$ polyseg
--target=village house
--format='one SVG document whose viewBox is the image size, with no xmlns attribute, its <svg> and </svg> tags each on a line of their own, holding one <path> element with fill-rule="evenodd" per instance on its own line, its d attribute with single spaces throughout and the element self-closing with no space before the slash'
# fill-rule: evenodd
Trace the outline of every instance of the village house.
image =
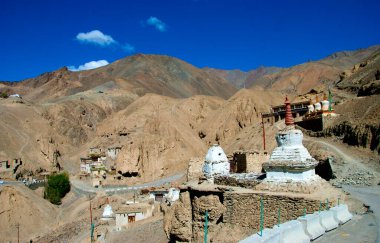
<svg viewBox="0 0 380 243">
<path fill-rule="evenodd" d="M 118 146 L 114 147 L 112 147 L 108 148 L 106 153 L 107 157 L 112 158 L 110 159 L 115 160 L 117 158 L 118 154 L 120 151 L 122 147 Z"/>
<path fill-rule="evenodd" d="M 0 163 L 0 173 L 7 172 L 12 172 L 10 173 L 15 174 L 19 166 L 23 164 L 22 163 L 21 159 L 14 159 L 10 161 L 8 160 L 1 160 Z"/>
<path fill-rule="evenodd" d="M 129 224 L 133 224 L 134 222 L 142 220 L 150 217 L 153 216 L 154 207 L 154 203 L 152 201 L 148 203 L 139 203 L 135 204 L 125 205 L 121 207 L 115 212 L 116 222 L 116 230 L 118 231 L 122 230 L 123 227 L 128 227 Z"/>
</svg>

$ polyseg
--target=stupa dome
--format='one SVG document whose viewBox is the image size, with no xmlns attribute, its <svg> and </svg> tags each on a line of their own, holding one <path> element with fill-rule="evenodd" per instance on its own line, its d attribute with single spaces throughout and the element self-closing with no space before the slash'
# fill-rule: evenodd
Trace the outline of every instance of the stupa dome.
<svg viewBox="0 0 380 243">
<path fill-rule="evenodd" d="M 314 106 L 312 105 L 308 105 L 308 109 L 309 113 L 315 112 L 314 111 Z"/>
<path fill-rule="evenodd" d="M 112 210 L 112 209 L 111 205 L 107 204 L 104 209 L 102 216 L 102 219 L 108 220 L 107 219 L 113 218 L 114 214 Z"/>
<path fill-rule="evenodd" d="M 315 103 L 314 105 L 315 109 L 315 111 L 317 111 L 321 110 L 321 103 L 317 102 L 319 103 Z"/>
<path fill-rule="evenodd" d="M 205 157 L 204 165 L 203 166 L 202 170 L 205 176 L 209 182 L 213 182 L 214 180 L 214 176 L 219 175 L 228 175 L 229 173 L 230 168 L 230 164 L 226 155 L 223 150 L 218 144 L 214 144 L 214 145 L 210 147 Z"/>
<path fill-rule="evenodd" d="M 227 157 L 223 150 L 218 144 L 215 144 L 210 147 L 205 157 L 205 161 L 208 163 L 209 163 L 216 162 L 214 163 L 224 162 L 228 161 Z"/>
<path fill-rule="evenodd" d="M 328 111 L 329 109 L 329 101 L 327 100 L 323 100 L 322 102 L 321 100 L 322 106 L 322 110 L 324 111 Z"/>
</svg>

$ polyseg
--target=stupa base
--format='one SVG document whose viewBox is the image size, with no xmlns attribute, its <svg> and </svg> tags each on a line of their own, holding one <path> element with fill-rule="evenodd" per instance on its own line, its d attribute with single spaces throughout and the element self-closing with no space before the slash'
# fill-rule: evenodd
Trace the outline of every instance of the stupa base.
<svg viewBox="0 0 380 243">
<path fill-rule="evenodd" d="M 256 190 L 260 190 L 278 192 L 286 192 L 303 193 L 310 194 L 322 189 L 324 184 L 327 182 L 317 175 L 314 175 L 305 180 L 280 179 L 276 180 L 266 178 L 259 184 L 255 188 Z"/>
</svg>

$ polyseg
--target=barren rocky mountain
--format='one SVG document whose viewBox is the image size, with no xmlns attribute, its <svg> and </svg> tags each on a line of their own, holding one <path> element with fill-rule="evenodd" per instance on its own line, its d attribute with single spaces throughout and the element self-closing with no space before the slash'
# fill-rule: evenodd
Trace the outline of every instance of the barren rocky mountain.
<svg viewBox="0 0 380 243">
<path fill-rule="evenodd" d="M 284 91 L 288 93 L 296 93 L 301 94 L 306 93 L 312 89 L 324 90 L 328 86 L 339 80 L 341 73 L 348 69 L 351 69 L 354 65 L 359 63 L 367 58 L 374 59 L 376 55 L 374 52 L 379 49 L 379 46 L 373 46 L 368 48 L 355 51 L 346 51 L 338 52 L 320 60 L 307 62 L 290 68 L 262 67 L 246 72 L 238 70 L 222 70 L 207 68 L 205 70 L 210 73 L 226 79 L 237 87 L 240 88 L 244 87 L 249 88 L 261 87 L 269 90 Z M 345 75 L 349 75 L 347 71 Z"/>
<path fill-rule="evenodd" d="M 223 70 L 211 68 L 204 68 L 204 70 L 213 75 L 221 77 L 227 80 L 237 88 L 247 88 L 251 86 L 266 86 L 266 80 L 261 78 L 264 76 L 280 72 L 284 68 L 274 67 L 265 67 L 263 66 L 246 72 L 239 70 Z M 263 83 L 259 82 L 259 80 L 265 81 Z"/>
<path fill-rule="evenodd" d="M 50 171 L 55 155 L 61 166 L 72 175 L 78 175 L 80 168 L 80 158 L 88 155 L 89 148 L 98 147 L 104 150 L 111 147 L 121 147 L 119 154 L 115 161 L 116 173 L 122 177 L 123 181 L 109 181 L 109 183 L 130 185 L 151 181 L 186 171 L 190 158 L 203 157 L 211 144 L 220 143 L 227 155 L 239 150 L 263 150 L 261 113 L 269 112 L 271 106 L 282 105 L 286 94 L 292 101 L 301 97 L 314 98 L 311 94 L 304 96 L 312 89 L 321 96 L 331 85 L 336 104 L 333 109 L 340 115 L 325 131 L 309 135 L 330 137 L 363 150 L 378 159 L 380 135 L 379 119 L 380 115 L 380 97 L 377 90 L 379 55 L 378 46 L 356 51 L 336 53 L 322 60 L 305 63 L 289 68 L 261 68 L 247 72 L 237 70 L 227 71 L 208 68 L 200 69 L 178 59 L 160 55 L 136 55 L 122 59 L 103 67 L 86 71 L 72 72 L 65 68 L 17 83 L 0 82 L 0 92 L 19 93 L 22 97 L 0 98 L 0 160 L 22 159 L 23 165 L 19 173 L 26 175 L 36 174 L 44 170 Z M 39 205 L 49 204 L 44 200 L 32 202 L 35 196 L 11 187 L 4 187 L 0 192 L 0 201 L 15 200 L 31 205 L 22 215 L 41 215 L 35 225 L 41 229 L 40 236 L 54 219 L 42 212 Z M 265 123 L 267 151 L 271 151 L 276 146 L 274 134 L 283 126 L 279 123 Z M 68 216 L 85 215 L 86 199 L 82 198 L 80 211 L 73 213 L 64 212 L 63 216 L 67 229 L 80 229 Z M 12 210 L 9 202 L 0 214 L 1 225 L 13 224 L 16 219 L 8 217 Z M 4 235 L 14 235 L 14 228 L 2 228 Z M 53 215 L 57 215 L 57 208 L 45 207 Z M 34 228 L 30 226 L 25 234 L 33 235 Z M 75 206 L 69 203 L 67 211 L 74 210 Z M 56 233 L 64 235 L 66 227 Z M 56 235 L 49 235 L 53 240 Z M 245 84 L 248 89 L 241 88 Z"/>
<path fill-rule="evenodd" d="M 115 89 L 124 90 L 140 96 L 150 92 L 173 97 L 181 98 L 188 97 L 199 94 L 210 95 L 214 95 L 226 98 L 230 97 L 237 90 L 224 79 L 210 75 L 206 72 L 187 63 L 176 58 L 166 56 L 137 54 L 117 61 L 109 65 L 91 70 L 76 72 L 71 72 L 66 68 L 62 68 L 56 71 L 43 74 L 35 78 L 28 79 L 16 84 L 13 84 L 10 88 L 17 92 L 34 101 L 39 101 L 54 100 L 66 96 L 72 95 L 92 89 L 102 91 Z"/>
<path fill-rule="evenodd" d="M 367 58 L 363 59 L 361 62 L 351 66 L 350 68 L 341 73 L 339 81 L 337 83 L 338 88 L 347 90 L 358 94 L 358 96 L 365 96 L 375 94 L 380 94 L 380 50 L 378 50 L 373 53 Z"/>
<path fill-rule="evenodd" d="M 342 69 L 361 61 L 376 63 L 376 46 L 356 51 L 336 53 L 319 61 L 302 64 L 288 69 L 262 68 L 246 73 L 238 71 L 222 71 L 214 69 L 199 69 L 178 59 L 165 56 L 151 55 L 136 55 L 119 60 L 109 65 L 96 69 L 78 72 L 71 72 L 65 68 L 17 83 L 1 83 L 2 91 L 12 90 L 23 95 L 21 102 L 16 98 L 2 99 L 0 108 L 2 112 L 1 127 L 0 132 L 4 138 L 0 155 L 2 159 L 22 157 L 26 162 L 24 169 L 36 170 L 40 168 L 49 169 L 55 151 L 59 151 L 59 160 L 63 167 L 73 173 L 79 171 L 79 158 L 85 156 L 89 148 L 98 146 L 104 148 L 115 146 L 123 147 L 117 162 L 117 170 L 122 174 L 137 172 L 139 176 L 130 180 L 149 180 L 177 172 L 183 170 L 191 157 L 202 156 L 211 143 L 221 143 L 228 153 L 241 149 L 262 149 L 261 113 L 270 111 L 270 106 L 282 104 L 285 94 L 278 92 L 285 91 L 301 94 L 313 89 L 325 90 L 325 85 L 330 84 L 338 77 Z M 241 89 L 238 93 L 229 82 L 237 84 L 243 80 L 248 83 L 262 85 L 267 91 Z M 267 137 L 272 138 L 275 130 L 268 126 Z M 272 148 L 275 144 L 273 139 L 268 139 L 268 149 Z"/>
</svg>

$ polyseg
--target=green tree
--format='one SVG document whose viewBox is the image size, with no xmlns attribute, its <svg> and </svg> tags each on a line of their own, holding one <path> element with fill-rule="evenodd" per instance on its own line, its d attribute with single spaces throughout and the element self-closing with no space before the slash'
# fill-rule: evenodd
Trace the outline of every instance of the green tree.
<svg viewBox="0 0 380 243">
<path fill-rule="evenodd" d="M 45 187 L 44 197 L 50 201 L 52 203 L 57 205 L 61 204 L 61 200 L 70 190 L 70 185 L 69 176 L 66 172 L 54 175 L 48 177 L 48 181 Z"/>
</svg>

